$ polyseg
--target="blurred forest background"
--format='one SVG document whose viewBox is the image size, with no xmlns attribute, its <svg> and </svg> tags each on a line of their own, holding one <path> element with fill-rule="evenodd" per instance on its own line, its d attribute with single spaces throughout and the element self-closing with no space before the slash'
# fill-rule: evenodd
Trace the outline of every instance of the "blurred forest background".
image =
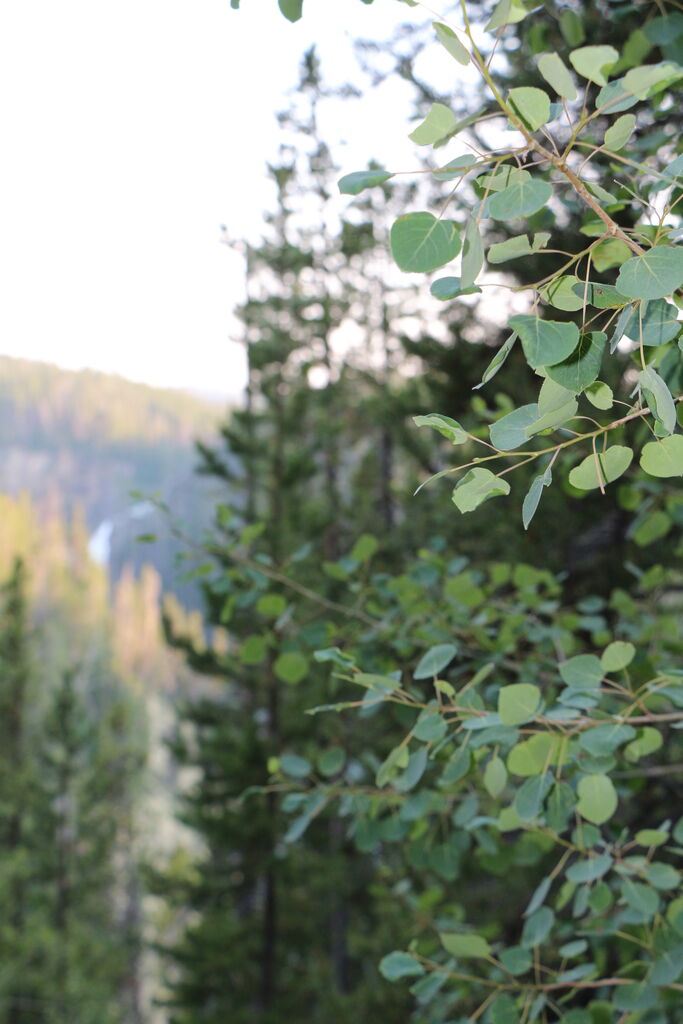
<svg viewBox="0 0 683 1024">
<path fill-rule="evenodd" d="M 321 107 L 331 101 L 359 102 L 352 88 L 331 88 L 311 51 L 303 56 L 300 80 L 278 122 L 282 142 L 269 168 L 278 202 L 265 216 L 262 241 L 243 243 L 247 298 L 237 311 L 249 374 L 244 403 L 228 411 L 196 397 L 4 357 L 0 359 L 0 579 L 0 848 L 0 1024 L 213 1024 L 384 1021 L 448 1021 L 448 1006 L 431 1011 L 378 975 L 377 960 L 464 884 L 476 887 L 476 860 L 487 856 L 486 846 L 445 849 L 421 834 L 419 812 L 351 831 L 343 818 L 277 792 L 311 770 L 328 779 L 345 770 L 361 787 L 396 741 L 367 714 L 361 727 L 304 712 L 339 696 L 314 651 L 354 644 L 380 665 L 385 641 L 374 628 L 386 600 L 394 601 L 391 645 L 408 662 L 436 640 L 426 627 L 410 639 L 407 622 L 422 615 L 437 577 L 462 631 L 475 628 L 494 577 L 511 603 L 501 633 L 522 622 L 515 644 L 525 651 L 524 618 L 545 602 L 573 617 L 587 638 L 605 634 L 614 592 L 637 579 L 647 605 L 661 580 L 657 567 L 683 522 L 683 502 L 653 485 L 645 501 L 627 485 L 567 503 L 553 488 L 527 534 L 510 511 L 486 504 L 475 519 L 458 516 L 438 482 L 412 497 L 425 477 L 449 465 L 449 444 L 414 428 L 412 416 L 437 411 L 471 424 L 473 411 L 491 420 L 532 397 L 531 382 L 515 352 L 485 391 L 473 390 L 505 334 L 499 301 L 440 303 L 391 270 L 385 243 L 392 197 L 373 189 L 338 213 L 334 156 L 319 127 Z M 466 114 L 476 95 L 433 96 L 414 69 L 423 36 L 404 27 L 389 43 L 358 46 L 368 84 L 394 73 L 413 83 L 416 115 L 437 99 Z M 509 85 L 531 61 L 526 21 L 500 64 Z M 433 179 L 419 187 L 425 207 L 436 209 L 449 185 Z M 637 28 L 637 12 L 626 3 L 614 37 L 618 46 Z M 516 507 L 530 482 L 522 470 L 513 484 Z M 601 7 L 582 5 L 586 33 Z M 505 865 L 501 865 L 501 890 L 486 897 L 505 903 Z M 581 231 L 583 214 L 578 208 L 566 236 Z M 649 801 L 672 798 L 663 781 Z M 280 778 L 267 794 L 247 792 Z M 400 204 L 417 197 L 406 185 Z M 542 31 L 560 32 L 551 18 Z"/>
</svg>

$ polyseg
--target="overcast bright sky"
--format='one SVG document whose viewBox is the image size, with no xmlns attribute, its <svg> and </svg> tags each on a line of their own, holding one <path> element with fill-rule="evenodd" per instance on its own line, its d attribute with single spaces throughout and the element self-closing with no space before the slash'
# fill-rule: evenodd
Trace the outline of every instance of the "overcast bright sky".
<svg viewBox="0 0 683 1024">
<path fill-rule="evenodd" d="M 262 211 L 271 199 L 263 165 L 275 152 L 278 139 L 273 112 L 284 105 L 283 93 L 295 83 L 301 54 L 314 41 L 319 43 L 327 78 L 333 83 L 351 75 L 353 67 L 351 36 L 384 37 L 398 21 L 412 15 L 393 0 L 377 0 L 369 7 L 356 0 L 307 0 L 304 19 L 293 27 L 278 15 L 275 0 L 242 0 L 242 10 L 232 11 L 228 0 L 5 0 L 0 7 L 0 129 L 4 150 L 0 229 L 0 267 L 3 282 L 0 309 L 0 352 L 77 368 L 88 366 L 156 384 L 235 394 L 243 383 L 239 349 L 227 339 L 234 328 L 229 311 L 240 298 L 241 276 L 238 258 L 220 243 L 219 224 L 226 223 L 232 237 L 258 234 Z M 391 111 L 365 104 L 346 132 L 349 145 L 336 153 L 345 170 L 360 169 L 369 157 L 386 158 L 381 141 L 402 130 L 409 110 L 402 97 Z"/>
</svg>

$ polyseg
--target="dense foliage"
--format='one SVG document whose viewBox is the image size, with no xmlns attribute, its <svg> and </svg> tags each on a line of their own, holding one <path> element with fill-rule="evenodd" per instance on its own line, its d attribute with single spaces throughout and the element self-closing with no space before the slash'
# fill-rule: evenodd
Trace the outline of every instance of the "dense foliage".
<svg viewBox="0 0 683 1024">
<path fill-rule="evenodd" d="M 40 500 L 0 498 L 4 543 L 0 556 L 0 892 L 0 1022 L 250 1022 L 382 1020 L 399 1024 L 676 1024 L 683 1005 L 681 730 L 683 723 L 681 552 L 683 448 L 681 437 L 681 117 L 675 89 L 683 76 L 683 16 L 671 5 L 609 0 L 579 4 L 465 3 L 438 15 L 414 0 L 393 8 L 409 19 L 388 46 L 365 44 L 362 57 L 373 81 L 399 74 L 415 88 L 416 171 L 384 170 L 382 133 L 365 169 L 341 175 L 320 129 L 324 104 L 355 93 L 326 86 L 314 50 L 305 53 L 298 90 L 279 119 L 284 142 L 270 168 L 277 199 L 259 242 L 244 243 L 247 298 L 238 312 L 249 377 L 245 397 L 212 443 L 200 443 L 200 471 L 216 499 L 213 527 L 203 532 L 197 512 L 204 498 L 183 476 L 189 432 L 204 432 L 212 416 L 197 402 L 6 360 L 0 417 L 22 434 L 30 485 Z M 95 524 L 122 481 L 153 488 L 167 467 L 178 471 L 159 503 L 187 521 L 177 527 L 205 603 L 204 620 L 167 599 L 164 622 L 172 651 L 159 645 L 160 580 L 152 570 L 107 572 L 89 557 L 87 524 L 57 512 L 63 479 L 78 480 Z M 159 746 L 169 713 L 161 688 L 177 698 L 170 767 Z M 303 0 L 278 0 L 290 22 L 302 17 Z M 7 489 L 21 489 L 14 456 L 6 460 Z M 428 79 L 431 68 L 450 73 L 451 91 Z M 62 459 L 57 421 L 71 446 Z M 167 828 L 176 796 L 180 825 Z"/>
<path fill-rule="evenodd" d="M 356 715 L 353 733 L 382 715 L 388 740 L 357 751 L 338 742 L 334 778 L 303 748 L 271 762 L 270 796 L 289 781 L 290 843 L 333 807 L 358 846 L 382 865 L 385 883 L 414 916 L 403 949 L 385 955 L 380 969 L 388 980 L 410 979 L 418 1021 L 557 1021 L 585 1024 L 607 1021 L 674 1021 L 681 1002 L 682 938 L 679 860 L 683 826 L 670 811 L 669 794 L 677 766 L 677 726 L 682 722 L 676 571 L 634 568 L 635 586 L 567 605 L 553 576 L 524 565 L 467 566 L 432 543 L 408 572 L 356 578 L 352 559 L 346 565 L 348 607 L 364 618 L 361 635 L 318 650 L 316 660 L 334 664 L 338 698 L 315 711 Z M 460 465 L 437 474 L 462 471 L 452 497 L 462 514 L 511 491 L 507 473 L 528 464 L 538 467 L 522 504 L 527 528 L 554 476 L 573 497 L 628 479 L 619 496 L 624 511 L 637 512 L 629 531 L 645 545 L 676 528 L 679 498 L 666 482 L 683 475 L 683 449 L 677 415 L 680 357 L 677 294 L 683 282 L 678 213 L 680 161 L 673 89 L 682 77 L 679 12 L 615 2 L 593 10 L 545 5 L 526 33 L 524 6 L 503 0 L 486 16 L 485 33 L 464 3 L 452 19 L 433 23 L 435 38 L 455 62 L 479 73 L 486 91 L 483 110 L 460 121 L 446 103 L 434 100 L 410 137 L 419 146 L 440 147 L 456 137 L 467 152 L 429 161 L 426 170 L 450 190 L 437 210 L 405 211 L 391 227 L 393 260 L 406 273 L 432 273 L 462 255 L 459 275 L 432 281 L 432 295 L 447 302 L 494 287 L 522 295 L 510 309 L 508 338 L 482 377 L 486 386 L 516 348 L 539 383 L 537 398 L 473 429 L 438 411 L 417 417 L 465 453 Z M 341 191 L 351 195 L 391 183 L 394 173 L 373 167 L 341 178 Z M 491 275 L 510 260 L 519 260 L 521 283 Z M 301 3 L 279 5 L 291 21 L 301 15 Z"/>
</svg>

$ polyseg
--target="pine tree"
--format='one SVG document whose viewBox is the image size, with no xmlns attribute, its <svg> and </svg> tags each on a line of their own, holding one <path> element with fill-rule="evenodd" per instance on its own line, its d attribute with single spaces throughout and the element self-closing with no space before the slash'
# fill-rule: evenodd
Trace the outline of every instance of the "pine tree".
<svg viewBox="0 0 683 1024">
<path fill-rule="evenodd" d="M 30 503 L 6 500 L 6 550 L 20 549 L 0 594 L 0 889 L 4 910 L 0 930 L 0 1023 L 5 1024 L 121 1024 L 140 1020 L 140 921 L 132 911 L 141 904 L 134 891 L 137 875 L 137 804 L 146 737 L 137 724 L 141 705 L 112 670 L 111 634 L 106 605 L 106 578 L 88 560 L 82 545 L 71 546 L 71 532 L 56 515 L 48 532 L 55 542 L 41 549 L 45 528 Z M 31 575 L 24 566 L 36 566 Z"/>
<path fill-rule="evenodd" d="M 243 792 L 265 786 L 270 774 L 297 770 L 301 752 L 323 745 L 319 770 L 333 778 L 361 741 L 304 716 L 304 710 L 333 696 L 310 653 L 347 630 L 363 630 L 363 616 L 346 613 L 337 600 L 352 567 L 366 564 L 379 545 L 373 537 L 356 538 L 383 502 L 385 527 L 393 527 L 393 470 L 387 457 L 385 479 L 368 506 L 357 483 L 357 456 L 369 447 L 357 420 L 366 401 L 376 401 L 367 337 L 383 324 L 370 319 L 363 253 L 377 246 L 367 223 L 347 226 L 340 244 L 329 231 L 313 236 L 297 215 L 298 176 L 304 172 L 322 206 L 326 203 L 334 169 L 317 129 L 317 108 L 325 94 L 313 54 L 306 54 L 302 76 L 302 102 L 282 122 L 300 141 L 270 169 L 279 196 L 266 241 L 246 247 L 247 297 L 241 311 L 249 379 L 245 404 L 222 429 L 221 448 L 201 447 L 201 471 L 224 483 L 226 499 L 218 508 L 203 577 L 208 622 L 228 630 L 228 652 L 186 635 L 168 619 L 169 639 L 184 649 L 192 667 L 222 680 L 220 689 L 185 704 L 173 748 L 180 765 L 195 770 L 198 780 L 185 795 L 182 821 L 201 834 L 206 853 L 155 882 L 171 902 L 192 914 L 180 940 L 172 944 L 167 1001 L 174 1022 L 254 1021 L 269 1024 L 306 1014 L 312 1021 L 349 1021 L 381 1007 L 385 1020 L 401 1020 L 405 1007 L 366 965 L 367 939 L 391 929 L 401 909 L 371 897 L 372 859 L 355 851 L 339 820 L 316 807 L 296 858 L 291 858 L 276 787 L 241 799 Z M 341 360 L 333 347 L 334 326 L 352 318 L 357 326 L 358 359 Z M 339 272 L 348 257 L 355 257 L 349 274 Z"/>
<path fill-rule="evenodd" d="M 9 578 L 2 588 L 2 618 L 0 622 L 0 777 L 0 848 L 3 852 L 0 888 L 4 910 L 0 927 L 0 961 L 4 968 L 0 975 L 0 1019 L 5 1024 L 17 1024 L 36 1019 L 37 1006 L 30 937 L 32 921 L 28 905 L 31 878 L 26 853 L 30 820 L 31 795 L 36 785 L 35 764 L 32 759 L 28 717 L 31 699 L 31 673 L 28 645 L 29 628 L 26 595 L 26 572 L 23 562 L 17 558 Z"/>
</svg>

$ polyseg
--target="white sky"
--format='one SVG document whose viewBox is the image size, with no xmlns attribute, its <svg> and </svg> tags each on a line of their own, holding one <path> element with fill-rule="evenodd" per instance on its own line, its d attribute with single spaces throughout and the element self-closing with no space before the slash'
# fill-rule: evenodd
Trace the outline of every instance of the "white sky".
<svg viewBox="0 0 683 1024">
<path fill-rule="evenodd" d="M 237 256 L 220 243 L 219 224 L 227 224 L 231 237 L 259 233 L 262 212 L 271 199 L 263 164 L 275 154 L 278 138 L 273 112 L 284 105 L 283 93 L 295 83 L 301 54 L 314 41 L 319 43 L 326 77 L 332 85 L 353 73 L 350 36 L 382 37 L 412 13 L 392 0 L 377 0 L 369 7 L 356 0 L 306 0 L 304 18 L 294 27 L 280 17 L 275 0 L 242 0 L 243 10 L 231 11 L 228 0 L 4 0 L 0 7 L 0 136 L 4 149 L 0 220 L 0 352 L 53 362 L 69 368 L 91 367 L 160 385 L 236 394 L 243 383 L 239 349 L 227 339 L 234 328 L 229 311 L 240 298 L 241 270 Z M 363 168 L 369 158 L 387 159 L 382 140 L 402 135 L 409 106 L 403 93 L 393 110 L 365 104 L 346 129 L 350 145 L 336 154 L 345 171 Z"/>
</svg>

